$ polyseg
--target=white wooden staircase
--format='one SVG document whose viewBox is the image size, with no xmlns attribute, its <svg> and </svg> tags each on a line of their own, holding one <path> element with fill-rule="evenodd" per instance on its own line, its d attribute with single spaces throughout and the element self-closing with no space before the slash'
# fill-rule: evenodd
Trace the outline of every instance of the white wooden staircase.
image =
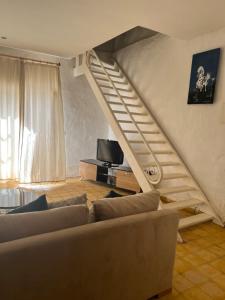
<svg viewBox="0 0 225 300">
<path fill-rule="evenodd" d="M 180 219 L 179 228 L 181 229 L 204 222 L 212 220 L 223 227 L 223 224 L 217 215 L 198 184 L 189 171 L 173 146 L 161 129 L 159 125 L 129 80 L 116 61 L 112 59 L 110 63 L 103 62 L 93 50 L 86 54 L 86 59 L 83 63 L 84 72 L 95 94 L 97 99 L 107 118 L 125 154 L 126 158 L 132 169 L 141 187 L 144 192 L 155 189 L 162 195 L 169 199 L 169 203 L 161 203 L 161 208 L 174 209 L 180 210 L 186 208 L 194 208 L 195 214 Z"/>
</svg>

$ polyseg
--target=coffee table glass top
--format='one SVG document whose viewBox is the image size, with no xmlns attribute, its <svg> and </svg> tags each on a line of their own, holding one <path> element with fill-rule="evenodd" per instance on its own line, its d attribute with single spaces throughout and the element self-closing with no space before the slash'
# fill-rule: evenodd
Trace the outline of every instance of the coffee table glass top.
<svg viewBox="0 0 225 300">
<path fill-rule="evenodd" d="M 24 205 L 36 199 L 37 198 L 37 194 L 35 192 L 31 191 L 26 191 L 21 189 L 15 188 L 17 189 L 12 189 L 2 188 L 4 189 L 0 189 L 0 213 L 3 213 L 7 211 Z"/>
</svg>

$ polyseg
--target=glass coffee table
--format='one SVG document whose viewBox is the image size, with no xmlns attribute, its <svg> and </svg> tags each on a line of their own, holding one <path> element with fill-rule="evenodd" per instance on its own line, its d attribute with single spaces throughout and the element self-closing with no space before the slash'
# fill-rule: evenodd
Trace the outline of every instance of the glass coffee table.
<svg viewBox="0 0 225 300">
<path fill-rule="evenodd" d="M 4 214 L 8 212 L 8 211 L 24 205 L 30 202 L 35 200 L 38 196 L 36 193 L 32 191 L 28 191 L 16 188 L 12 188 L 10 189 L 6 188 L 2 188 L 1 190 L 0 188 L 0 214 Z"/>
</svg>

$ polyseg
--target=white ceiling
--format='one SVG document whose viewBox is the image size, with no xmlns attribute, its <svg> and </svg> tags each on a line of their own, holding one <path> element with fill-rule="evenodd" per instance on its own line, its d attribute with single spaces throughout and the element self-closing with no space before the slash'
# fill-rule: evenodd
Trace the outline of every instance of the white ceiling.
<svg viewBox="0 0 225 300">
<path fill-rule="evenodd" d="M 0 36 L 6 36 L 8 40 L 0 40 L 0 45 L 37 51 L 65 57 L 70 57 L 79 54 L 100 44 L 115 36 L 136 26 L 142 26 L 175 37 L 185 39 L 189 39 L 201 34 L 206 33 L 225 27 L 225 0 L 136 0 L 35 0 L 0 0 Z"/>
</svg>

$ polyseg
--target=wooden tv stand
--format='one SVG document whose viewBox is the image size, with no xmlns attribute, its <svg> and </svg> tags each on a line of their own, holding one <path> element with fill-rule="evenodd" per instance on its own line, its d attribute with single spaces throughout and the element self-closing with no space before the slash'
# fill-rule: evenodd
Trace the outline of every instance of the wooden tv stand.
<svg viewBox="0 0 225 300">
<path fill-rule="evenodd" d="M 79 174 L 81 178 L 87 180 L 92 180 L 98 182 L 102 182 L 112 186 L 113 187 L 120 188 L 128 190 L 135 192 L 140 192 L 141 189 L 131 169 L 132 168 L 121 166 L 117 167 L 113 167 L 105 166 L 103 162 L 96 160 L 92 159 L 80 160 Z"/>
</svg>

